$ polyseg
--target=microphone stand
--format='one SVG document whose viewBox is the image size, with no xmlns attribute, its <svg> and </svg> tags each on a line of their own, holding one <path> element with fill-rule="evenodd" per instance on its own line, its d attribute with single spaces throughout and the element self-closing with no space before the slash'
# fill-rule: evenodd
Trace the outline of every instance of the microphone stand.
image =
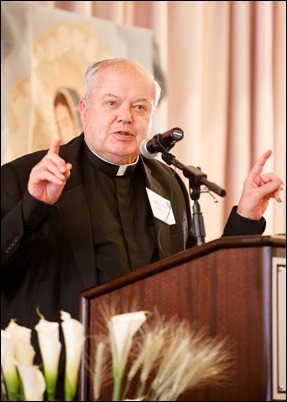
<svg viewBox="0 0 287 402">
<path fill-rule="evenodd" d="M 178 168 L 181 169 L 185 177 L 189 179 L 189 193 L 191 198 L 194 202 L 192 209 L 193 209 L 193 220 L 195 236 L 197 241 L 197 245 L 205 244 L 205 239 L 206 235 L 203 214 L 202 214 L 199 202 L 200 194 L 201 193 L 200 186 L 203 185 L 208 188 L 208 192 L 211 191 L 222 197 L 226 195 L 226 191 L 220 187 L 216 184 L 207 180 L 207 175 L 202 172 L 200 168 L 196 168 L 192 166 L 186 166 L 177 160 L 173 155 L 169 153 L 165 150 L 161 156 L 164 161 L 169 165 L 173 165 Z"/>
</svg>

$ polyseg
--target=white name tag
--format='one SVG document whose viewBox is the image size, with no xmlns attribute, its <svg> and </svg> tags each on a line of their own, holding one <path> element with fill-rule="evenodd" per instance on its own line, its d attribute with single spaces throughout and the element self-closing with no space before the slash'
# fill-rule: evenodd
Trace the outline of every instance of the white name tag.
<svg viewBox="0 0 287 402">
<path fill-rule="evenodd" d="M 175 220 L 173 212 L 170 201 L 166 199 L 158 194 L 147 188 L 146 189 L 147 193 L 151 207 L 154 217 L 155 217 L 168 224 L 168 225 L 172 225 L 175 224 Z"/>
</svg>

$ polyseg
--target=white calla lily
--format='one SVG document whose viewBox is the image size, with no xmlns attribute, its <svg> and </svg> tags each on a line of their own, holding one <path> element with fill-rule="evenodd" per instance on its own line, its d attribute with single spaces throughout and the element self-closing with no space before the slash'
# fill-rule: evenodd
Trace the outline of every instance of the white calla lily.
<svg viewBox="0 0 287 402">
<path fill-rule="evenodd" d="M 111 317 L 110 321 L 108 325 L 110 334 L 111 344 L 113 359 L 113 363 L 117 366 L 120 371 L 124 370 L 132 342 L 132 338 L 145 321 L 146 319 L 146 312 L 142 311 L 134 312 L 116 315 Z"/>
<path fill-rule="evenodd" d="M 44 376 L 37 366 L 33 365 L 18 364 L 18 369 L 20 377 L 22 382 L 25 399 L 27 401 L 43 401 L 45 389 L 46 389 Z"/>
<path fill-rule="evenodd" d="M 14 355 L 14 345 L 11 333 L 1 329 L 1 369 L 4 381 L 6 386 L 6 390 L 8 398 L 8 400 L 18 400 L 19 384 L 19 380 L 15 362 Z"/>
<path fill-rule="evenodd" d="M 134 312 L 116 315 L 112 317 L 108 323 L 110 338 L 113 363 L 114 387 L 113 400 L 119 400 L 121 391 L 121 385 L 130 350 L 132 345 L 132 338 L 145 321 L 146 319 L 146 312 L 142 311 Z"/>
<path fill-rule="evenodd" d="M 26 327 L 18 325 L 14 320 L 10 320 L 9 324 L 6 329 L 7 332 L 11 334 L 13 340 L 14 348 L 14 356 L 17 362 L 21 364 L 29 365 L 33 365 L 34 358 L 35 354 L 35 350 L 31 344 L 31 336 L 32 330 Z"/>
<path fill-rule="evenodd" d="M 74 400 L 75 395 L 77 390 L 78 380 L 79 371 L 83 347 L 85 340 L 84 331 L 84 327 L 82 323 L 75 319 L 71 318 L 70 314 L 64 311 L 60 311 L 62 321 L 61 325 L 63 330 L 65 344 L 66 354 L 65 377 L 65 400 L 68 401 Z"/>
<path fill-rule="evenodd" d="M 59 340 L 59 323 L 55 322 L 51 322 L 41 318 L 35 328 L 37 332 L 40 349 L 43 361 L 44 371 L 46 381 L 47 393 L 48 400 L 55 400 L 55 391 L 57 382 L 60 356 L 62 346 Z"/>
</svg>

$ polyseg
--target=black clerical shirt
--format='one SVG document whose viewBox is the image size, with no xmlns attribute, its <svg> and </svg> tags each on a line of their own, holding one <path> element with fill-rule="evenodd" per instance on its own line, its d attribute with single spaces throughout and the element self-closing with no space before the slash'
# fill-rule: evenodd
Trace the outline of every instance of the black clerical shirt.
<svg viewBox="0 0 287 402">
<path fill-rule="evenodd" d="M 93 234 L 96 265 L 98 284 L 148 264 L 158 259 L 153 217 L 145 189 L 144 174 L 140 161 L 123 169 L 117 165 L 111 164 L 98 157 L 85 145 L 83 161 L 84 180 L 86 189 Z"/>
</svg>

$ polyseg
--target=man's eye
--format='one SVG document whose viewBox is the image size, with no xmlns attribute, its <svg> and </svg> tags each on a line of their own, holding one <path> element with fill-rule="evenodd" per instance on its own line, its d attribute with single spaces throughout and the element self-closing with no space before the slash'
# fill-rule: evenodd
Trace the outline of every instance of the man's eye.
<svg viewBox="0 0 287 402">
<path fill-rule="evenodd" d="M 142 105 L 135 105 L 134 107 L 139 110 L 146 110 L 146 106 Z"/>
</svg>

